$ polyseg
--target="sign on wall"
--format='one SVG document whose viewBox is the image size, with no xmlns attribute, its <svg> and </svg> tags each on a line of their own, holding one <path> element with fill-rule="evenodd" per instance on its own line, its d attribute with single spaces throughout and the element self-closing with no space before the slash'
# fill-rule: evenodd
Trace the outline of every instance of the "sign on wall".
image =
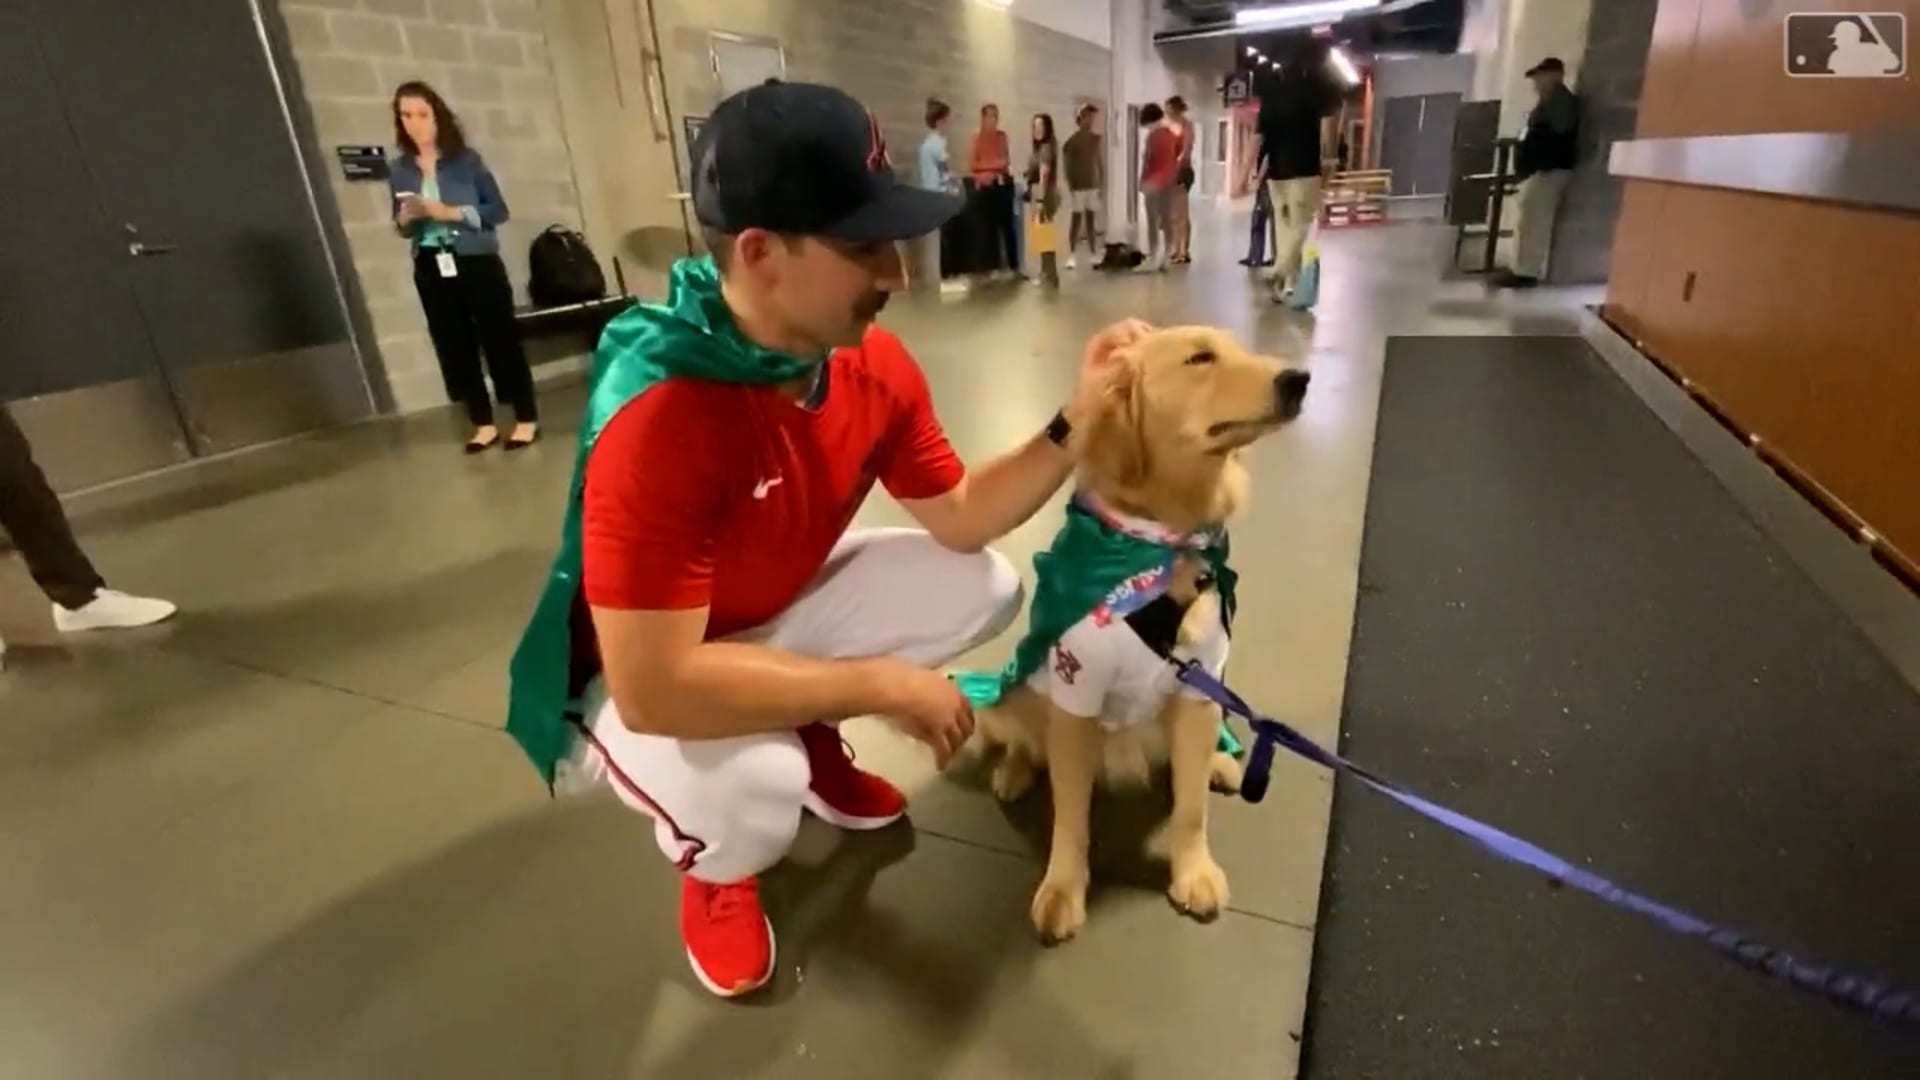
<svg viewBox="0 0 1920 1080">
<path fill-rule="evenodd" d="M 1225 79 L 1222 86 L 1222 94 L 1223 104 L 1229 108 L 1246 103 L 1252 99 L 1252 74 L 1248 72 L 1236 72 Z"/>
<path fill-rule="evenodd" d="M 389 168 L 385 148 L 380 146 L 341 146 L 334 148 L 344 178 L 350 181 L 385 181 L 389 175 Z"/>
</svg>

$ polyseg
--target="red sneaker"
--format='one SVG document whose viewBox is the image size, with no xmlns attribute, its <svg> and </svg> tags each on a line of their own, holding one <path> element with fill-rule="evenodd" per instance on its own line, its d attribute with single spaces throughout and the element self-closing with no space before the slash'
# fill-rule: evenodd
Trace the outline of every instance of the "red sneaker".
<svg viewBox="0 0 1920 1080">
<path fill-rule="evenodd" d="M 854 766 L 852 753 L 833 726 L 816 723 L 798 729 L 811 766 L 811 784 L 803 805 L 818 817 L 841 828 L 853 830 L 874 830 L 890 825 L 904 815 L 907 799 L 895 786 L 881 778 Z"/>
<path fill-rule="evenodd" d="M 757 989 L 769 981 L 774 971 L 775 947 L 772 929 L 761 905 L 757 878 L 718 886 L 683 875 L 681 927 L 688 958 L 696 976 L 707 989 L 722 997 L 735 997 Z"/>
</svg>

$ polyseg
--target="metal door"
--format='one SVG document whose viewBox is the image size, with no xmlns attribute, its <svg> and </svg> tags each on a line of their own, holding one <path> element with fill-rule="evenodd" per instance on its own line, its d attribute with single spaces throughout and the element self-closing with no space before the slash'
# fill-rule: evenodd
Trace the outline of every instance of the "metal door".
<svg viewBox="0 0 1920 1080">
<path fill-rule="evenodd" d="M 779 41 L 715 31 L 710 33 L 710 55 L 716 90 L 715 105 L 736 92 L 764 83 L 767 79 L 785 79 L 784 53 Z"/>
<path fill-rule="evenodd" d="M 57 489 L 68 490 L 185 461 L 190 451 L 131 288 L 123 244 L 95 201 L 94 178 L 65 119 L 64 105 L 34 25 L 19 6 L 0 6 L 0 136 L 24 155 L 0 171 L 0 204 L 9 210 L 8 237 L 0 246 L 0 394 L 35 447 L 36 457 Z"/>
<path fill-rule="evenodd" d="M 1415 193 L 1418 145 L 1424 101 L 1420 95 L 1392 97 L 1384 103 L 1381 154 L 1381 167 L 1391 171 L 1391 190 L 1394 195 L 1411 195 Z"/>
<path fill-rule="evenodd" d="M 116 241 L 127 262 L 143 317 L 197 454 L 221 452 L 367 416 L 374 407 L 260 17 L 251 2 L 128 5 L 120 0 L 36 0 L 49 67 L 62 88 L 69 120 L 96 179 L 96 196 L 120 233 Z"/>
<path fill-rule="evenodd" d="M 1449 183 L 1452 140 L 1462 100 L 1460 93 L 1442 93 L 1424 96 L 1420 131 L 1414 162 L 1414 194 L 1426 196 L 1442 195 L 1447 192 Z"/>
<path fill-rule="evenodd" d="M 1453 133 L 1462 98 L 1458 93 L 1394 97 L 1385 103 L 1381 164 L 1392 171 L 1392 192 L 1396 195 L 1438 196 L 1448 191 Z"/>
</svg>

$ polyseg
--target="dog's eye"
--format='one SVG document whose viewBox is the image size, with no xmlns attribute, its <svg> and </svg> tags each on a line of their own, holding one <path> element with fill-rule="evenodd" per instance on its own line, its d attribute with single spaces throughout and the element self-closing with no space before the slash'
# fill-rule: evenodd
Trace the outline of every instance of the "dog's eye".
<svg viewBox="0 0 1920 1080">
<path fill-rule="evenodd" d="M 1185 363 L 1189 365 L 1200 365 L 1209 364 L 1215 362 L 1217 358 L 1215 353 L 1208 351 L 1201 351 L 1190 356 L 1186 359 Z"/>
</svg>

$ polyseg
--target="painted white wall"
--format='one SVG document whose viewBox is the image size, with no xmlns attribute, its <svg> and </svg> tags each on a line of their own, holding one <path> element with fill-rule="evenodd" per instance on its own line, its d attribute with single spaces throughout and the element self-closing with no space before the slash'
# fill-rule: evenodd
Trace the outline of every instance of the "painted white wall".
<svg viewBox="0 0 1920 1080">
<path fill-rule="evenodd" d="M 1160 16 L 1158 0 L 1110 0 L 1112 71 L 1111 113 L 1107 125 L 1107 181 L 1105 233 L 1108 241 L 1138 243 L 1145 216 L 1136 209 L 1135 224 L 1129 225 L 1127 210 L 1131 178 L 1137 171 L 1137 162 L 1129 155 L 1128 105 L 1162 100 L 1176 92 L 1173 78 L 1151 38 Z"/>
<path fill-rule="evenodd" d="M 1567 66 L 1568 84 L 1578 84 L 1578 69 L 1586 50 L 1587 25 L 1594 0 L 1471 0 L 1461 48 L 1464 53 L 1472 45 L 1476 63 L 1473 84 L 1475 100 L 1499 99 L 1502 103 L 1499 130 L 1503 136 L 1516 137 L 1524 130 L 1525 119 L 1537 98 L 1524 72 L 1545 57 L 1558 56 Z M 1521 221 L 1520 200 L 1508 200 L 1507 209 L 1516 230 Z M 1501 241 L 1498 259 L 1510 259 L 1512 238 Z"/>
<path fill-rule="evenodd" d="M 1593 0 L 1471 0 L 1460 52 L 1471 52 L 1475 59 L 1472 97 L 1476 100 L 1498 99 L 1502 101 L 1500 132 L 1508 136 L 1518 135 L 1536 98 L 1524 72 L 1546 56 L 1557 56 L 1568 65 L 1568 83 L 1577 83 L 1578 68 L 1585 50 L 1587 26 Z"/>
<path fill-rule="evenodd" d="M 1112 5 L 1102 0 L 1012 0 L 1010 12 L 1016 17 L 1059 32 L 1106 47 L 1111 47 L 1113 39 L 1114 10 Z M 987 0 L 973 0 L 983 3 Z"/>
</svg>

